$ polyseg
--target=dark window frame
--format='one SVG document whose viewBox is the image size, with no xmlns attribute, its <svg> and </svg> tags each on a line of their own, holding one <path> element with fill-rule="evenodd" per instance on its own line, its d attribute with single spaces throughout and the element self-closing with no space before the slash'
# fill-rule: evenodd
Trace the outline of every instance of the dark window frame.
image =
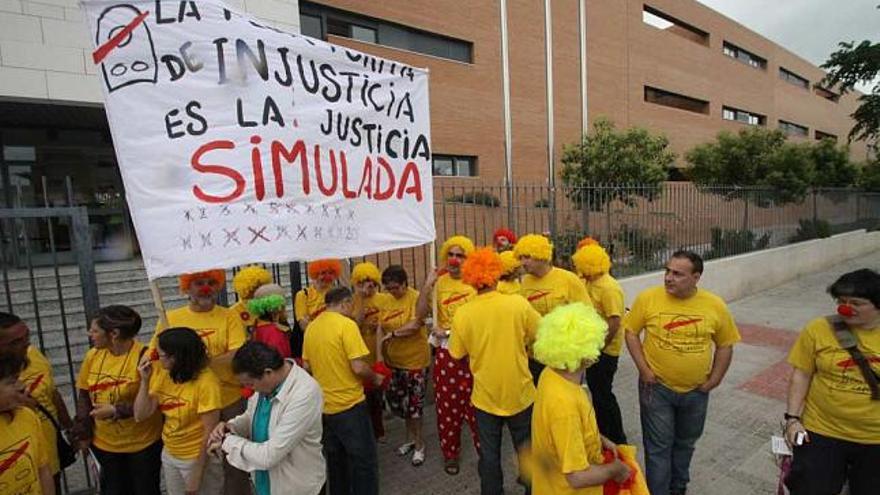
<svg viewBox="0 0 880 495">
<path fill-rule="evenodd" d="M 722 53 L 726 56 L 755 69 L 767 71 L 767 59 L 728 41 L 724 40 L 722 47 Z"/>
<path fill-rule="evenodd" d="M 781 66 L 779 68 L 779 77 L 784 81 L 790 84 L 809 91 L 810 85 L 810 81 L 802 76 Z"/>
<path fill-rule="evenodd" d="M 778 119 L 778 125 L 779 129 L 783 131 L 787 136 L 809 137 L 809 127 L 789 121 Z"/>
<path fill-rule="evenodd" d="M 754 112 L 736 108 L 731 106 L 723 105 L 721 115 L 723 120 L 749 125 L 766 126 L 766 115 L 759 114 Z M 726 118 L 726 112 L 733 112 L 733 118 Z M 753 123 L 749 117 L 754 117 L 758 122 Z M 742 116 L 746 117 L 746 119 L 739 118 Z"/>
<path fill-rule="evenodd" d="M 821 131 L 817 129 L 814 129 L 814 139 L 818 141 L 825 139 L 833 139 L 835 143 L 838 142 L 838 136 L 836 135 Z"/>
<path fill-rule="evenodd" d="M 829 101 L 834 103 L 838 103 L 840 99 L 840 94 L 830 90 L 819 84 L 813 84 L 813 90 L 816 95 L 821 97 Z"/>
<path fill-rule="evenodd" d="M 644 86 L 644 102 L 697 114 L 710 115 L 710 102 L 701 99 L 688 96 L 651 86 Z M 674 100 L 682 100 L 679 105 L 669 104 Z M 693 108 L 686 108 L 691 105 Z M 700 109 L 696 109 L 699 105 Z"/>
<path fill-rule="evenodd" d="M 643 4 L 642 15 L 643 23 L 653 27 L 676 35 L 693 42 L 708 47 L 710 44 L 710 33 L 695 26 L 679 19 L 647 4 Z M 663 29 L 645 21 L 645 13 L 656 17 L 673 25 L 669 28 Z M 669 30 L 674 26 L 679 30 Z"/>
<path fill-rule="evenodd" d="M 458 155 L 440 154 L 434 153 L 432 156 L 432 176 L 437 177 L 478 177 L 478 157 L 474 155 Z M 452 161 L 452 174 L 436 174 L 437 171 L 435 161 L 438 159 L 447 159 Z M 470 173 L 466 175 L 460 174 L 460 162 L 463 162 L 468 160 L 470 168 Z"/>
</svg>

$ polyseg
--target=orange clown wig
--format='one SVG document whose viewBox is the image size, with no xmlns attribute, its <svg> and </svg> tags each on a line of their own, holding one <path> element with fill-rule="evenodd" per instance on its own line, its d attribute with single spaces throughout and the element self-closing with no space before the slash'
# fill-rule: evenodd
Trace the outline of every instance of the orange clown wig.
<svg viewBox="0 0 880 495">
<path fill-rule="evenodd" d="M 214 280 L 219 288 L 225 287 L 226 279 L 226 274 L 225 270 L 219 269 L 205 271 L 185 274 L 179 276 L 179 285 L 180 291 L 184 294 L 188 292 L 192 283 L 197 280 L 202 279 L 210 279 Z"/>
<path fill-rule="evenodd" d="M 480 289 L 494 286 L 500 278 L 503 272 L 503 265 L 500 257 L 495 251 L 487 247 L 478 249 L 469 255 L 462 265 L 462 280 L 477 289 Z"/>
<path fill-rule="evenodd" d="M 310 279 L 318 280 L 322 273 L 332 272 L 334 281 L 339 278 L 342 272 L 342 265 L 339 259 L 318 259 L 320 260 L 315 260 L 308 263 L 308 274 Z"/>
<path fill-rule="evenodd" d="M 586 236 L 577 243 L 576 249 L 579 249 L 585 246 L 590 245 L 598 244 L 598 241 L 589 236 Z"/>
</svg>

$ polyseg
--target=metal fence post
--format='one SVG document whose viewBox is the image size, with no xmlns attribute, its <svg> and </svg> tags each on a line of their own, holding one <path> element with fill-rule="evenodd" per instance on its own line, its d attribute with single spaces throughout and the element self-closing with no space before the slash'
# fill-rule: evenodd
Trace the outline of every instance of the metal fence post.
<svg viewBox="0 0 880 495">
<path fill-rule="evenodd" d="M 92 242 L 89 227 L 87 207 L 76 207 L 71 217 L 71 235 L 73 239 L 77 262 L 79 269 L 80 280 L 83 296 L 83 303 L 87 327 L 95 316 L 100 306 L 92 247 Z"/>
</svg>

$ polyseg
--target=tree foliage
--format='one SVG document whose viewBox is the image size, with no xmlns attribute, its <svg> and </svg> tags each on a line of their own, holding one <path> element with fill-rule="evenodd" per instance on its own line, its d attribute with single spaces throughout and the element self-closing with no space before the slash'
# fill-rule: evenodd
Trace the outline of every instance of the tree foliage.
<svg viewBox="0 0 880 495">
<path fill-rule="evenodd" d="M 848 146 L 838 146 L 833 139 L 826 138 L 811 146 L 811 155 L 815 168 L 815 175 L 813 181 L 813 185 L 820 188 L 827 187 L 849 187 L 856 183 L 859 173 L 858 167 L 850 159 Z"/>
<path fill-rule="evenodd" d="M 859 96 L 859 106 L 851 116 L 856 122 L 849 134 L 849 140 L 865 140 L 875 147 L 880 137 L 880 71 L 880 43 L 875 43 L 865 40 L 857 44 L 853 42 L 841 42 L 838 48 L 821 67 L 829 71 L 824 81 L 825 85 L 829 87 L 837 87 L 841 93 L 846 93 L 852 90 L 856 84 L 870 84 L 874 81 L 870 93 Z"/>
<path fill-rule="evenodd" d="M 651 199 L 658 195 L 676 155 L 668 149 L 669 143 L 665 136 L 652 134 L 647 130 L 635 127 L 624 130 L 617 130 L 613 122 L 603 117 L 595 121 L 591 132 L 583 137 L 580 143 L 568 145 L 563 150 L 561 177 L 568 190 L 567 195 L 581 207 L 585 205 L 592 211 L 599 211 L 609 202 L 616 199 L 631 205 L 637 195 Z M 607 183 L 598 193 L 588 190 L 586 186 Z M 640 187 L 627 187 L 626 184 L 638 184 Z"/>
<path fill-rule="evenodd" d="M 866 191 L 876 192 L 880 192 L 880 157 L 865 164 L 863 168 L 861 169 L 858 180 L 858 186 Z"/>
</svg>

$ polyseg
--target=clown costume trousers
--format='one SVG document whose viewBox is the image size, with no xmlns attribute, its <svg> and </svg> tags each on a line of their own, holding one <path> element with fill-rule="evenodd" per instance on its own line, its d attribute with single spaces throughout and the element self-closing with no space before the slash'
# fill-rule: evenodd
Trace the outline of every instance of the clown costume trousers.
<svg viewBox="0 0 880 495">
<path fill-rule="evenodd" d="M 467 421 L 471 430 L 475 448 L 479 453 L 479 442 L 474 409 L 470 401 L 473 384 L 473 378 L 470 372 L 467 359 L 457 360 L 452 358 L 447 350 L 439 347 L 436 351 L 433 375 L 438 432 L 440 438 L 441 450 L 445 460 L 458 459 L 460 452 L 460 439 L 463 422 Z"/>
</svg>

